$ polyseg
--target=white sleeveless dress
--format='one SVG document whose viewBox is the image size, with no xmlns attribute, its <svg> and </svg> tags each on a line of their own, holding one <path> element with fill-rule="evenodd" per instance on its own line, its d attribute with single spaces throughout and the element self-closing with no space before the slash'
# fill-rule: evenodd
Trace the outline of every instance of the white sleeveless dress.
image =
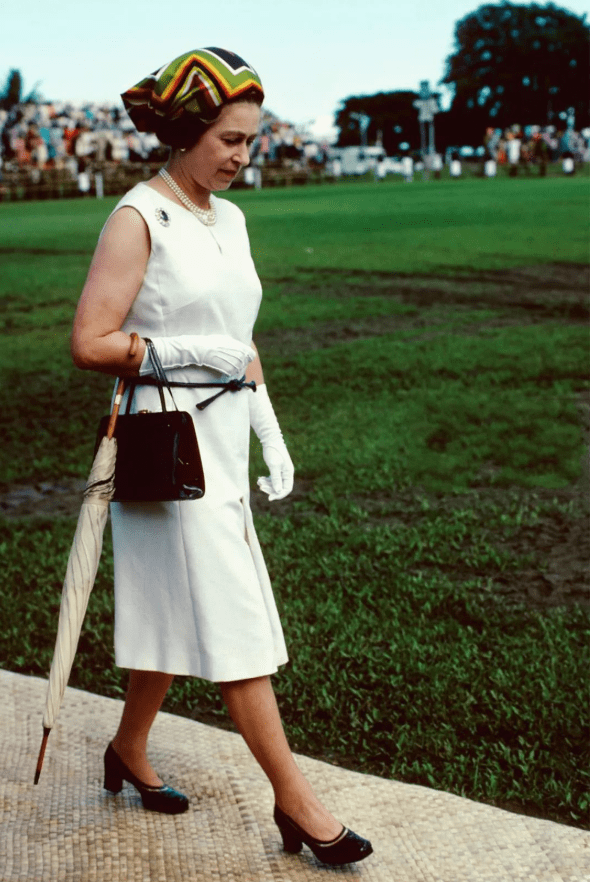
<svg viewBox="0 0 590 882">
<path fill-rule="evenodd" d="M 215 394 L 216 389 L 173 389 L 178 408 L 193 415 L 205 473 L 206 493 L 201 500 L 157 503 L 111 503 L 115 572 L 115 659 L 121 667 L 200 677 L 217 682 L 271 675 L 288 657 L 272 590 L 255 531 L 249 501 L 248 465 L 250 432 L 248 402 L 251 389 L 225 393 L 201 412 L 195 404 Z M 226 334 L 250 345 L 261 298 L 261 286 L 252 262 L 243 213 L 228 200 L 213 198 L 217 211 L 217 224 L 208 228 L 186 210 L 143 183 L 133 188 L 115 207 L 131 206 L 141 214 L 150 230 L 151 252 L 143 284 L 122 327 L 126 332 L 136 331 L 141 337 L 160 337 L 190 334 Z M 168 371 L 168 379 L 192 382 L 220 381 L 219 372 L 193 367 Z M 156 388 L 137 386 L 131 410 L 160 410 Z"/>
</svg>

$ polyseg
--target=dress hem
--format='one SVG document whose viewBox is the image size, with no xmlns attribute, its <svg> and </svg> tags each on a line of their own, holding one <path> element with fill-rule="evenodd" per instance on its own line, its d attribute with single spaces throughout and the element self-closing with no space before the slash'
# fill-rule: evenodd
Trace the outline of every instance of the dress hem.
<svg viewBox="0 0 590 882">
<path fill-rule="evenodd" d="M 133 663 L 125 664 L 123 660 L 115 659 L 116 666 L 128 670 L 138 670 L 162 673 L 174 676 L 182 676 L 193 677 L 215 683 L 223 683 L 269 676 L 278 672 L 278 668 L 289 663 L 289 656 L 283 655 L 275 662 L 269 665 L 262 665 L 247 667 L 241 666 L 239 671 L 235 668 L 222 675 L 218 672 L 197 672 L 184 668 L 179 671 L 178 666 L 165 664 L 157 667 L 152 664 L 141 664 Z M 175 668 L 174 671 L 168 668 Z"/>
</svg>

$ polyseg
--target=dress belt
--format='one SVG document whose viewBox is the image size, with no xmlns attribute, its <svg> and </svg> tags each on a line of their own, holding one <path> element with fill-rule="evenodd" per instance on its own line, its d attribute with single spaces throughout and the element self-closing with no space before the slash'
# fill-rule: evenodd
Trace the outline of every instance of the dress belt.
<svg viewBox="0 0 590 882">
<path fill-rule="evenodd" d="M 251 388 L 255 393 L 256 389 L 256 385 L 255 381 L 246 382 L 244 374 L 240 379 L 234 378 L 227 381 L 222 381 L 206 383 L 174 381 L 168 381 L 166 385 L 154 377 L 143 377 L 133 378 L 131 385 L 149 385 L 159 387 L 160 391 L 165 386 L 188 388 L 220 388 L 220 391 L 212 396 L 196 405 L 197 409 L 201 411 L 222 395 L 228 392 L 237 392 L 244 388 Z"/>
</svg>

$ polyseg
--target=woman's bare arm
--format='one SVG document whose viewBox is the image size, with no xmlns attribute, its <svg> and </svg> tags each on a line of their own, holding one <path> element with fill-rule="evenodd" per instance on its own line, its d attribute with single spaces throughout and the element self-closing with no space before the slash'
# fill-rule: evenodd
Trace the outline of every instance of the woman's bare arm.
<svg viewBox="0 0 590 882">
<path fill-rule="evenodd" d="M 71 340 L 71 351 L 74 362 L 79 368 L 99 371 L 118 376 L 137 376 L 145 351 L 145 342 L 141 340 L 134 358 L 129 357 L 130 337 L 120 329 L 142 284 L 150 253 L 150 239 L 147 225 L 139 213 L 131 207 L 123 207 L 110 218 L 98 243 L 75 315 Z"/>
<path fill-rule="evenodd" d="M 256 358 L 246 367 L 246 380 L 249 382 L 253 380 L 257 385 L 261 385 L 265 382 L 263 374 L 262 367 L 258 351 L 253 341 L 252 341 L 250 345 L 256 352 Z"/>
</svg>

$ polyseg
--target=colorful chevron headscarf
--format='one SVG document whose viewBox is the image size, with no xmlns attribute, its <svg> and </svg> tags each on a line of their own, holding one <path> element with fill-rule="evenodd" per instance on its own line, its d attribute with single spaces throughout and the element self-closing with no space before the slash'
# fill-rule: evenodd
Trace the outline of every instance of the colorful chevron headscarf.
<svg viewBox="0 0 590 882">
<path fill-rule="evenodd" d="M 164 123 L 180 124 L 191 119 L 212 120 L 218 115 L 221 106 L 231 99 L 235 99 L 254 89 L 263 100 L 264 94 L 261 82 L 255 70 L 239 56 L 224 49 L 209 47 L 188 52 L 170 62 L 123 93 L 121 97 L 129 115 L 139 131 L 157 132 Z"/>
</svg>

